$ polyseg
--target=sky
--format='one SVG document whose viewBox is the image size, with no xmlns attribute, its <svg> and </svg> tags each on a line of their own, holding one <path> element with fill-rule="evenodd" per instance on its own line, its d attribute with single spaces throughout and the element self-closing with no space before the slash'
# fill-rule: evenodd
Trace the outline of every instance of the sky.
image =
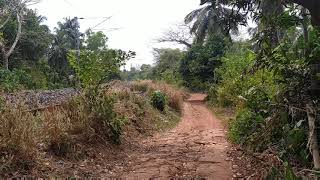
<svg viewBox="0 0 320 180">
<path fill-rule="evenodd" d="M 46 23 L 51 29 L 55 28 L 58 21 L 62 21 L 64 17 L 83 17 L 84 19 L 80 20 L 81 28 L 83 32 L 88 28 L 92 28 L 104 20 L 104 17 L 112 17 L 107 21 L 95 28 L 98 30 L 103 30 L 109 39 L 108 46 L 112 48 L 135 51 L 137 54 L 136 58 L 129 61 L 126 68 L 133 67 L 143 64 L 153 64 L 153 56 L 152 52 L 153 48 L 167 47 L 174 48 L 181 48 L 181 46 L 173 44 L 160 44 L 156 42 L 156 39 L 160 37 L 167 30 L 176 24 L 181 23 L 186 15 L 193 10 L 199 7 L 199 0 L 113 0 L 42 0 L 39 4 L 32 6 L 33 9 L 37 9 L 38 13 L 48 18 Z"/>
</svg>

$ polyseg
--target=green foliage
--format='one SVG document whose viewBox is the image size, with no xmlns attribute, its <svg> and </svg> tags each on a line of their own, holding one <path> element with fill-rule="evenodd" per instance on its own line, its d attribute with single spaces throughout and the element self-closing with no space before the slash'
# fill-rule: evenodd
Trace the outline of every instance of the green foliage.
<svg viewBox="0 0 320 180">
<path fill-rule="evenodd" d="M 228 46 L 228 40 L 222 36 L 218 35 L 211 35 L 207 40 L 204 45 L 200 44 L 195 44 L 187 53 L 186 57 L 181 61 L 180 71 L 184 81 L 184 85 L 194 90 L 198 90 L 202 91 L 208 89 L 209 85 L 215 82 L 216 78 L 215 70 L 221 65 L 221 57 L 224 55 L 226 47 Z"/>
<path fill-rule="evenodd" d="M 191 31 L 195 36 L 196 42 L 202 44 L 205 40 L 211 34 L 222 34 L 226 36 L 230 37 L 230 31 L 234 32 L 238 32 L 238 22 L 242 22 L 245 23 L 246 17 L 240 16 L 232 11 L 226 6 L 220 5 L 215 1 L 209 0 L 201 0 L 202 7 L 191 12 L 185 18 L 185 24 L 192 24 Z M 223 1 L 222 4 L 229 2 L 227 1 Z"/>
<path fill-rule="evenodd" d="M 86 113 L 89 114 L 83 118 L 88 118 L 91 123 L 92 127 L 99 136 L 106 137 L 112 140 L 114 143 L 119 144 L 121 140 L 122 129 L 126 122 L 124 118 L 119 116 L 114 110 L 114 106 L 115 100 L 112 96 L 105 94 L 106 92 L 98 90 L 99 91 L 92 89 L 88 89 L 86 93 L 82 103 L 84 103 Z"/>
<path fill-rule="evenodd" d="M 24 17 L 25 20 L 23 24 L 23 34 L 17 45 L 15 52 L 12 57 L 12 66 L 17 68 L 22 65 L 33 65 L 37 63 L 46 56 L 47 51 L 53 39 L 53 35 L 51 34 L 48 26 L 43 24 L 46 18 L 40 15 L 38 15 L 36 11 L 32 10 L 26 10 Z M 12 33 L 12 30 L 9 31 Z"/>
<path fill-rule="evenodd" d="M 156 91 L 152 93 L 151 98 L 151 102 L 153 106 L 154 107 L 159 110 L 161 111 L 165 111 L 164 110 L 166 106 L 166 95 L 160 91 Z"/>
<path fill-rule="evenodd" d="M 222 66 L 216 70 L 219 81 L 218 86 L 213 87 L 209 92 L 209 98 L 212 102 L 210 103 L 216 103 L 222 106 L 239 106 L 243 105 L 244 100 L 247 106 L 248 107 L 252 107 L 258 111 L 259 107 L 261 111 L 266 110 L 264 106 L 267 102 L 271 101 L 279 89 L 275 82 L 275 78 L 274 73 L 265 69 L 258 70 L 253 73 L 247 73 L 247 71 L 253 64 L 255 58 L 255 54 L 251 51 L 247 49 L 245 44 L 238 44 L 233 47 L 229 50 L 224 58 L 222 58 Z"/>
<path fill-rule="evenodd" d="M 0 70 L 0 91 L 11 92 L 24 89 L 27 88 L 31 88 L 34 86 L 30 75 L 28 75 L 25 71 L 21 70 L 15 69 L 12 71 L 1 69 Z"/>
<path fill-rule="evenodd" d="M 264 121 L 264 118 L 260 115 L 254 112 L 249 109 L 242 109 L 238 114 L 236 118 L 230 122 L 230 127 L 229 136 L 232 141 L 239 144 L 248 143 L 250 136 L 260 129 Z"/>
<path fill-rule="evenodd" d="M 23 14 L 24 21 L 22 25 L 23 32 L 14 50 L 12 55 L 10 57 L 9 65 L 10 69 L 19 68 L 24 65 L 37 63 L 41 58 L 45 56 L 48 48 L 52 40 L 52 36 L 49 29 L 48 25 L 42 25 L 45 19 L 42 15 L 38 15 L 36 11 L 29 9 L 24 9 Z M 1 40 L 7 48 L 11 47 L 16 37 L 17 29 L 18 25 L 17 21 L 15 17 L 11 17 L 5 25 L 0 31 L 1 36 Z"/>
<path fill-rule="evenodd" d="M 128 53 L 120 50 L 105 50 L 96 52 L 87 50 L 88 51 L 82 51 L 80 55 L 79 62 L 76 56 L 75 52 L 69 54 L 69 59 L 70 65 L 74 68 L 77 75 L 80 79 L 84 87 L 87 88 L 98 85 L 104 82 L 111 80 L 115 74 L 119 72 L 121 67 L 127 59 L 129 59 L 136 55 L 135 53 L 130 51 Z"/>
<path fill-rule="evenodd" d="M 263 68 L 253 69 L 256 65 L 255 61 L 257 57 L 252 51 L 248 50 L 248 46 L 243 43 L 238 43 L 229 49 L 222 61 L 222 66 L 216 71 L 218 75 L 219 83 L 211 88 L 209 92 L 209 100 L 215 105 L 236 107 L 238 111 L 236 118 L 230 122 L 230 138 L 233 142 L 244 144 L 254 150 L 262 151 L 269 146 L 276 144 L 279 149 L 280 156 L 285 159 L 289 160 L 292 158 L 298 159 L 302 163 L 307 164 L 308 158 L 308 154 L 304 149 L 307 136 L 307 132 L 303 127 L 305 121 L 296 122 L 287 120 L 294 118 L 301 118 L 300 113 L 296 113 L 292 118 L 283 107 L 273 106 L 281 101 L 281 92 L 291 86 L 295 87 L 300 83 L 292 80 L 301 72 L 297 69 L 303 69 L 304 65 L 299 61 L 294 60 L 290 49 L 285 49 L 285 43 L 275 50 L 273 56 L 276 60 L 264 61 L 272 63 L 267 66 L 273 68 Z M 292 58 L 287 60 L 291 56 Z"/>
<path fill-rule="evenodd" d="M 97 51 L 106 49 L 107 48 L 107 44 L 106 46 L 108 40 L 107 36 L 102 32 L 101 31 L 97 32 L 93 32 L 90 30 L 89 29 L 86 33 L 87 36 L 86 41 L 86 49 L 93 51 Z"/>
<path fill-rule="evenodd" d="M 121 76 L 125 80 L 133 81 L 134 80 L 156 80 L 161 81 L 178 86 L 179 86 L 183 85 L 183 81 L 180 73 L 179 70 L 182 59 L 184 58 L 185 52 L 182 51 L 178 49 L 154 49 L 154 57 L 156 62 L 155 63 L 154 68 L 150 65 L 145 64 L 141 65 L 140 69 L 137 69 L 133 67 L 128 71 L 123 71 Z"/>
<path fill-rule="evenodd" d="M 156 64 L 153 70 L 153 76 L 158 80 L 163 81 L 170 84 L 181 85 L 182 85 L 182 78 L 179 72 L 179 67 L 181 62 L 184 57 L 184 52 L 178 49 L 155 49 L 154 52 L 155 57 L 156 61 Z"/>
<path fill-rule="evenodd" d="M 81 34 L 80 30 L 80 25 L 77 18 L 70 19 L 65 17 L 64 22 L 59 22 L 57 27 L 55 28 L 55 32 L 54 39 L 49 50 L 48 55 L 48 64 L 50 67 L 50 74 L 53 76 L 51 81 L 54 86 L 70 86 L 74 85 L 74 80 L 69 78 L 75 76 L 75 73 L 68 60 L 68 55 L 70 52 L 82 47 Z"/>
</svg>

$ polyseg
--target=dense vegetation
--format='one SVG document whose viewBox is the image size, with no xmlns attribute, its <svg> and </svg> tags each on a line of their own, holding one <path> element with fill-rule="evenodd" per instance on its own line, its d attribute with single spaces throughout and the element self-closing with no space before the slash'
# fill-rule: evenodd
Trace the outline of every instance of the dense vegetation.
<svg viewBox="0 0 320 180">
<path fill-rule="evenodd" d="M 148 78 L 161 80 L 178 85 L 183 85 L 193 90 L 207 91 L 209 95 L 208 100 L 211 105 L 216 106 L 232 108 L 236 111 L 236 116 L 229 124 L 230 131 L 229 136 L 233 142 L 242 145 L 252 152 L 263 152 L 269 149 L 284 162 L 282 167 L 294 166 L 298 168 L 320 169 L 319 148 L 318 114 L 319 98 L 319 22 L 319 3 L 315 1 L 279 1 L 257 0 L 246 1 L 242 0 L 227 1 L 200 0 L 202 7 L 192 12 L 186 16 L 185 22 L 192 25 L 190 31 L 194 38 L 192 45 L 186 47 L 185 51 L 170 50 L 166 49 L 163 53 L 157 56 L 155 66 L 136 72 L 148 75 L 135 78 Z M 241 26 L 247 27 L 251 37 L 246 40 L 238 40 L 238 28 Z M 172 81 L 172 75 L 158 70 L 162 68 L 164 64 L 168 64 L 166 71 L 176 72 L 174 81 Z M 170 36 L 167 41 L 185 44 L 179 41 L 179 36 L 174 39 Z M 169 52 L 177 54 L 167 57 L 164 52 Z M 282 174 L 281 170 L 277 176 L 284 177 L 286 173 Z M 256 27 L 248 27 L 253 22 Z M 175 63 L 170 63 L 175 56 Z"/>
<path fill-rule="evenodd" d="M 111 49 L 107 45 L 107 36 L 102 32 L 94 32 L 90 30 L 81 34 L 78 18 L 66 19 L 59 23 L 52 33 L 44 23 L 45 18 L 27 7 L 34 0 L 0 0 L 1 15 L 0 20 L 0 51 L 1 55 L 0 82 L 0 92 L 13 92 L 25 89 L 53 89 L 69 87 L 83 88 L 83 94 L 75 99 L 63 109 L 57 109 L 55 114 L 33 114 L 22 109 L 0 104 L 1 119 L 0 132 L 0 153 L 4 152 L 20 155 L 19 159 L 32 161 L 33 154 L 38 138 L 42 137 L 49 149 L 58 154 L 65 154 L 72 142 L 71 138 L 74 132 L 87 138 L 100 137 L 120 143 L 122 130 L 127 121 L 115 108 L 117 100 L 126 105 L 124 109 L 135 114 L 140 121 L 146 116 L 145 111 L 161 116 L 161 113 L 181 112 L 181 92 L 178 96 L 174 90 L 166 92 L 167 88 L 146 81 L 130 84 L 129 88 L 122 86 L 123 91 L 106 87 L 102 88 L 102 84 L 118 79 L 133 81 L 148 79 L 161 81 L 178 86 L 184 86 L 194 91 L 203 91 L 208 93 L 208 100 L 211 105 L 231 108 L 236 111 L 235 118 L 229 121 L 229 136 L 231 141 L 244 147 L 253 152 L 263 152 L 270 149 L 283 163 L 277 175 L 282 178 L 287 174 L 284 167 L 293 166 L 297 169 L 320 169 L 319 144 L 319 114 L 320 32 L 320 3 L 315 0 L 304 1 L 298 0 L 225 0 L 221 1 L 209 0 L 201 0 L 201 7 L 186 16 L 185 23 L 191 25 L 190 32 L 193 38 L 192 42 L 171 36 L 166 40 L 186 45 L 185 49 L 154 49 L 155 62 L 153 66 L 144 64 L 138 69 L 120 70 L 127 60 L 135 56 L 134 52 Z M 246 27 L 250 33 L 250 38 L 239 41 L 239 26 Z M 12 163 L 22 167 L 33 162 L 19 161 Z M 147 100 L 130 92 L 137 91 L 147 96 Z M 49 128 L 47 132 L 40 131 L 41 128 Z M 159 41 L 166 41 L 165 37 Z"/>
</svg>

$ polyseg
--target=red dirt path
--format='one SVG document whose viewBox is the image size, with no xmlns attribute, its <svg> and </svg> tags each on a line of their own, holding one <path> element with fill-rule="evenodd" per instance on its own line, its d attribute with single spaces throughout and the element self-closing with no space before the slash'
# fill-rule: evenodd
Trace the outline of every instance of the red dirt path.
<svg viewBox="0 0 320 180">
<path fill-rule="evenodd" d="M 189 100 L 184 103 L 184 110 L 182 119 L 178 126 L 170 131 L 158 134 L 152 137 L 146 138 L 133 137 L 130 139 L 138 139 L 124 144 L 118 147 L 102 145 L 98 147 L 94 146 L 86 148 L 88 158 L 80 162 L 57 159 L 51 156 L 44 154 L 46 161 L 46 166 L 41 166 L 38 171 L 32 174 L 39 174 L 51 177 L 91 177 L 102 178 L 111 177 L 131 180 L 158 179 L 198 179 L 221 180 L 232 179 L 233 175 L 231 166 L 231 161 L 227 161 L 227 150 L 229 145 L 225 136 L 225 130 L 220 122 L 205 105 L 204 100 L 206 96 L 202 94 L 192 94 Z"/>
<path fill-rule="evenodd" d="M 193 94 L 189 100 L 184 105 L 184 111 L 182 120 L 178 126 L 169 132 L 159 134 L 151 138 L 141 142 L 141 148 L 137 151 L 129 155 L 129 165 L 125 169 L 124 173 L 119 173 L 119 176 L 126 179 L 160 179 L 179 178 L 214 179 L 219 180 L 232 179 L 231 163 L 227 161 L 227 149 L 229 145 L 225 136 L 225 131 L 220 122 L 204 104 L 205 95 L 201 94 Z"/>
</svg>

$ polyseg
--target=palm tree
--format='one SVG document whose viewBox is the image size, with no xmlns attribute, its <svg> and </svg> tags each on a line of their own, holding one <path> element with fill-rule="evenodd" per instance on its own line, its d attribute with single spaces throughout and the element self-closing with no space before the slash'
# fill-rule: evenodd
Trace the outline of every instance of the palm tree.
<svg viewBox="0 0 320 180">
<path fill-rule="evenodd" d="M 201 0 L 200 5 L 204 6 L 195 10 L 188 14 L 185 18 L 185 23 L 188 24 L 193 23 L 192 27 L 190 31 L 196 36 L 196 43 L 203 43 L 207 36 L 208 35 L 214 33 L 222 34 L 230 37 L 230 32 L 234 33 L 238 33 L 238 24 L 245 24 L 246 22 L 245 16 L 244 16 L 238 11 L 234 11 L 234 9 L 227 6 L 228 2 L 227 0 Z"/>
</svg>

